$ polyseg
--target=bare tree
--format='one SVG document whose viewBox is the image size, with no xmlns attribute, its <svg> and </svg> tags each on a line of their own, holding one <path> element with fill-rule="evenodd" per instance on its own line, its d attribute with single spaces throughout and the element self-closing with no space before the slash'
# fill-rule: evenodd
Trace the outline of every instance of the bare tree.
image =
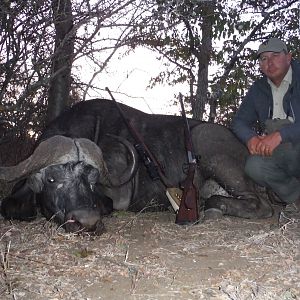
<svg viewBox="0 0 300 300">
<path fill-rule="evenodd" d="M 139 3 L 134 0 L 100 0 L 92 2 L 85 0 L 45 0 L 31 0 L 27 1 L 1 1 L 0 6 L 0 20 L 1 24 L 0 47 L 0 78 L 1 82 L 0 91 L 0 108 L 2 120 L 7 120 L 4 130 L 16 134 L 39 133 L 46 123 L 46 112 L 48 112 L 48 121 L 53 120 L 65 106 L 86 96 L 93 87 L 93 81 L 105 68 L 117 50 L 127 44 L 127 35 L 132 29 L 131 21 L 138 19 L 145 9 L 143 2 Z M 79 78 L 78 73 L 78 67 L 82 62 L 83 57 L 89 63 L 89 69 L 95 70 L 90 78 Z"/>
<path fill-rule="evenodd" d="M 71 70 L 73 61 L 74 49 L 75 32 L 73 29 L 73 25 L 72 4 L 70 0 L 52 0 L 53 22 L 55 26 L 55 43 L 54 54 L 52 57 L 52 76 L 49 87 L 48 107 L 47 114 L 47 121 L 49 122 L 56 118 L 69 103 L 69 98 L 71 83 Z"/>
</svg>

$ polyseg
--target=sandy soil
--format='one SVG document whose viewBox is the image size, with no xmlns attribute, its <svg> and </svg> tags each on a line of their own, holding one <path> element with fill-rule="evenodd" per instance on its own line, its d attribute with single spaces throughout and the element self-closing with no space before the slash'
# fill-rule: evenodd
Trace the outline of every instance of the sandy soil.
<svg viewBox="0 0 300 300">
<path fill-rule="evenodd" d="M 300 221 L 296 218 L 278 220 L 278 214 L 268 220 L 247 220 L 227 217 L 219 220 L 209 220 L 193 226 L 180 226 L 175 224 L 175 215 L 169 212 L 139 214 L 125 213 L 118 213 L 104 220 L 108 231 L 100 236 L 66 234 L 62 229 L 42 218 L 30 223 L 0 221 L 0 252 L 1 256 L 0 283 L 0 299 L 114 299 L 229 299 L 234 300 L 254 299 L 287 300 L 300 299 Z"/>
</svg>

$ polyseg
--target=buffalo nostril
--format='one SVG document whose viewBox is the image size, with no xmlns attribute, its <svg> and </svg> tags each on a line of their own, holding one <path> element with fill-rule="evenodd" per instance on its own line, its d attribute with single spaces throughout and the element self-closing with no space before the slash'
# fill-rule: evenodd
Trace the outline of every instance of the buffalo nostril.
<svg viewBox="0 0 300 300">
<path fill-rule="evenodd" d="M 66 224 L 65 228 L 72 231 L 73 232 L 78 230 L 78 229 L 82 231 L 99 231 L 100 234 L 104 232 L 104 226 L 101 220 L 99 213 L 93 210 L 89 209 L 80 209 L 69 212 L 66 217 Z"/>
</svg>

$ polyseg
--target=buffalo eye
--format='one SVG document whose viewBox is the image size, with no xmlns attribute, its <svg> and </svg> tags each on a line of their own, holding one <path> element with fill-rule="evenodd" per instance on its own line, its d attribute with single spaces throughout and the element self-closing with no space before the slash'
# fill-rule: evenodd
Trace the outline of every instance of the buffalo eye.
<svg viewBox="0 0 300 300">
<path fill-rule="evenodd" d="M 56 180 L 52 177 L 48 177 L 47 180 L 49 183 L 54 183 L 55 181 Z"/>
</svg>

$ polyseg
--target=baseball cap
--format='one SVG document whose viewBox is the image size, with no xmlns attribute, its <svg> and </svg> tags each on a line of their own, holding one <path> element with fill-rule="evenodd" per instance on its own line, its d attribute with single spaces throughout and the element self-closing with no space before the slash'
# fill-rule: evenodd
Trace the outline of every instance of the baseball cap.
<svg viewBox="0 0 300 300">
<path fill-rule="evenodd" d="M 277 38 L 270 38 L 270 39 L 262 43 L 259 47 L 257 52 L 257 56 L 258 58 L 260 54 L 264 52 L 280 52 L 284 50 L 287 52 L 288 51 L 287 48 L 286 44 L 281 40 Z"/>
</svg>

